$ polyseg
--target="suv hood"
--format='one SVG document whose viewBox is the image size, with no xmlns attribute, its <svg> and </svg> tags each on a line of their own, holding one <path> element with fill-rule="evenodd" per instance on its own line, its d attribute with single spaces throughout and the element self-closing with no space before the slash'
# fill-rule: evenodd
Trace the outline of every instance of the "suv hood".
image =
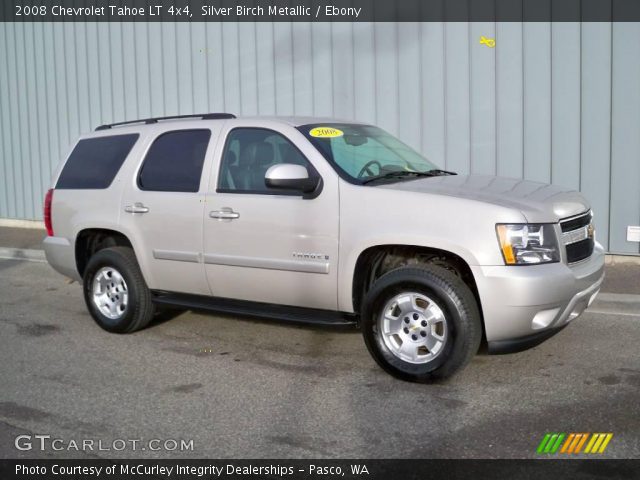
<svg viewBox="0 0 640 480">
<path fill-rule="evenodd" d="M 438 195 L 443 195 L 479 201 L 519 210 L 529 222 L 536 223 L 556 222 L 563 218 L 570 217 L 587 211 L 590 207 L 587 201 L 580 193 L 570 189 L 554 185 L 518 179 L 480 175 L 446 175 L 398 182 L 377 187 L 381 188 Z"/>
</svg>

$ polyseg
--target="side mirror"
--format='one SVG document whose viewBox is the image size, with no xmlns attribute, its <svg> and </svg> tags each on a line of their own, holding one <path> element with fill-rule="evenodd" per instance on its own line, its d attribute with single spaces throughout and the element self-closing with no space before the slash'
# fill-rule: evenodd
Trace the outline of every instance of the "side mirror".
<svg viewBox="0 0 640 480">
<path fill-rule="evenodd" d="M 302 192 L 306 194 L 314 192 L 318 186 L 319 178 L 310 178 L 307 169 L 301 165 L 284 163 L 271 166 L 266 172 L 265 177 L 265 183 L 267 187 L 277 189 Z"/>
</svg>

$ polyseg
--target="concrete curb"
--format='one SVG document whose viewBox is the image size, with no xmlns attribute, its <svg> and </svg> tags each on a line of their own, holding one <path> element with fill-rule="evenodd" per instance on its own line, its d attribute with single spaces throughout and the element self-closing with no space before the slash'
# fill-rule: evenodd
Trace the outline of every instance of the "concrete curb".
<svg viewBox="0 0 640 480">
<path fill-rule="evenodd" d="M 4 218 L 0 218 L 0 227 L 19 228 L 45 230 L 44 221 L 29 220 L 13 219 Z"/>
<path fill-rule="evenodd" d="M 640 321 L 640 295 L 634 294 L 622 294 L 605 292 L 599 293 L 594 302 L 586 311 L 586 313 L 612 315 L 617 315 L 634 318 Z"/>
<path fill-rule="evenodd" d="M 597 301 L 605 302 L 620 303 L 640 303 L 640 294 L 625 294 L 605 292 L 600 292 L 596 298 Z"/>
<path fill-rule="evenodd" d="M 636 255 L 631 255 L 609 254 L 605 254 L 605 263 L 608 265 L 619 265 L 623 264 L 636 265 L 640 265 L 640 256 Z"/>
<path fill-rule="evenodd" d="M 23 260 L 35 262 L 46 262 L 45 254 L 43 250 L 30 249 L 8 248 L 4 247 L 0 247 L 0 259 L 4 259 Z"/>
</svg>

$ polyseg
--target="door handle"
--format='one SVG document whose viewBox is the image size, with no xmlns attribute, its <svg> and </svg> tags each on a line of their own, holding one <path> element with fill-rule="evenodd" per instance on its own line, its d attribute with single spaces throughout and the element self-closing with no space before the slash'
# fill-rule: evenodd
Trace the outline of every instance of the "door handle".
<svg viewBox="0 0 640 480">
<path fill-rule="evenodd" d="M 228 219 L 226 220 L 236 219 L 240 217 L 240 213 L 234 212 L 231 208 L 225 207 L 220 210 L 215 210 L 210 212 L 209 215 L 211 218 L 220 219 Z"/>
<path fill-rule="evenodd" d="M 133 205 L 128 205 L 124 207 L 124 211 L 128 213 L 145 213 L 149 212 L 149 208 L 145 206 L 141 203 L 138 202 Z"/>
</svg>

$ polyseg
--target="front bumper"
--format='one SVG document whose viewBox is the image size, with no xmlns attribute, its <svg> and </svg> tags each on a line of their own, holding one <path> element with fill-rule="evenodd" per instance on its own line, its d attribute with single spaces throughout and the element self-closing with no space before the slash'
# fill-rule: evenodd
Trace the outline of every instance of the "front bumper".
<svg viewBox="0 0 640 480">
<path fill-rule="evenodd" d="M 535 347 L 561 331 L 566 325 L 567 325 L 566 323 L 559 327 L 547 329 L 541 331 L 537 333 L 514 339 L 508 340 L 499 340 L 488 342 L 488 348 L 487 353 L 491 355 L 515 353 L 520 352 Z"/>
<path fill-rule="evenodd" d="M 584 311 L 595 299 L 604 278 L 604 249 L 597 243 L 593 253 L 588 259 L 573 265 L 558 263 L 530 266 L 481 266 L 471 267 L 476 281 L 481 302 L 489 353 L 507 353 L 524 350 L 540 343 L 559 331 Z"/>
</svg>

